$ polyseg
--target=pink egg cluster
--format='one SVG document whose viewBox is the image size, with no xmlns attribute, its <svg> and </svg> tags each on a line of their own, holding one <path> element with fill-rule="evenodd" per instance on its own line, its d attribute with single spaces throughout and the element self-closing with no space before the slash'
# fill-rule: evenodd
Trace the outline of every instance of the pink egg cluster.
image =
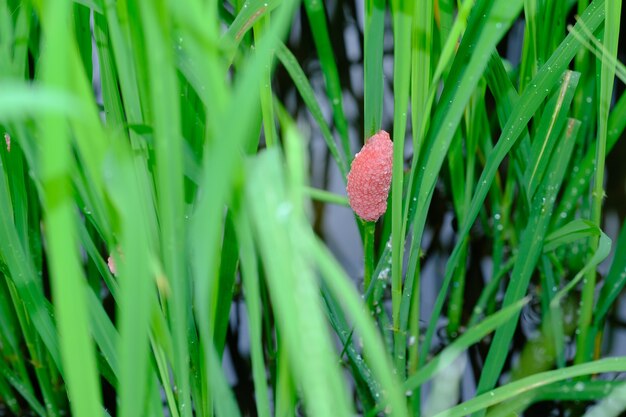
<svg viewBox="0 0 626 417">
<path fill-rule="evenodd" d="M 387 132 L 381 130 L 369 139 L 353 160 L 350 171 L 347 177 L 347 192 L 350 205 L 359 217 L 367 221 L 375 221 L 384 214 L 387 208 L 387 200 L 391 183 L 393 159 L 393 144 Z"/>
</svg>

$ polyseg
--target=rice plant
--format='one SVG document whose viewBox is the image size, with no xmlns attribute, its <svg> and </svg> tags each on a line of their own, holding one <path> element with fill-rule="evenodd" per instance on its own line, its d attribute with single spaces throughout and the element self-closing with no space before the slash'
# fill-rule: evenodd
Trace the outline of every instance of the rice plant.
<svg viewBox="0 0 626 417">
<path fill-rule="evenodd" d="M 624 288 L 626 284 L 626 173 L 622 166 L 626 120 L 624 49 L 619 48 L 622 5 L 620 0 L 394 0 L 338 1 L 302 0 L 0 0 L 0 223 L 0 415 L 73 416 L 409 416 L 499 416 L 518 415 L 617 416 L 625 411 Z"/>
</svg>

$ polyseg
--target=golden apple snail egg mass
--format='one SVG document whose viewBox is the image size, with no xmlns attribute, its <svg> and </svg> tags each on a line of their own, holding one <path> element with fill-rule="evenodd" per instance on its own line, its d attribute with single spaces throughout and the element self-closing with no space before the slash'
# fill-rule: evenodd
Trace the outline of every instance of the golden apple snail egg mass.
<svg viewBox="0 0 626 417">
<path fill-rule="evenodd" d="M 375 221 L 384 214 L 387 208 L 387 200 L 391 183 L 393 159 L 393 144 L 387 132 L 381 130 L 369 139 L 354 159 L 347 177 L 347 192 L 350 205 L 359 217 L 367 221 Z"/>
</svg>

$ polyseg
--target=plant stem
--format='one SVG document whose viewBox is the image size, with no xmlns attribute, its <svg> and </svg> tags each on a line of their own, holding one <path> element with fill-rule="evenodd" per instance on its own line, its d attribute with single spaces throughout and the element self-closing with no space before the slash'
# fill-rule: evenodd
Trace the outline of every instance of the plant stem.
<svg viewBox="0 0 626 417">
<path fill-rule="evenodd" d="M 364 292 L 367 292 L 370 286 L 372 279 L 372 275 L 374 271 L 374 242 L 375 222 L 365 222 L 364 225 Z M 368 304 L 371 308 L 372 298 L 368 298 Z"/>
</svg>

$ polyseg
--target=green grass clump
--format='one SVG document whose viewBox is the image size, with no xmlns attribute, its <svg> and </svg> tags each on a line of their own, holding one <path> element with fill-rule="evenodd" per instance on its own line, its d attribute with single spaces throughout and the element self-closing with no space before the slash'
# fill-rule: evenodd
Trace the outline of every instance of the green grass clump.
<svg viewBox="0 0 626 417">
<path fill-rule="evenodd" d="M 329 416 L 376 415 L 499 416 L 557 407 L 582 416 L 590 403 L 589 415 L 618 415 L 626 406 L 620 399 L 626 382 L 604 376 L 626 372 L 626 356 L 609 357 L 605 346 L 613 331 L 610 322 L 626 282 L 626 222 L 620 217 L 621 231 L 605 230 L 606 203 L 605 180 L 624 182 L 605 162 L 626 128 L 626 97 L 621 91 L 626 72 L 618 59 L 621 1 L 489 0 L 365 1 L 362 32 L 363 104 L 356 127 L 344 107 L 345 45 L 337 45 L 337 8 L 332 16 L 323 1 L 77 0 L 3 0 L 0 5 L 0 222 L 0 414 L 91 417 L 96 415 L 145 416 Z M 378 225 L 354 218 L 363 252 L 363 280 L 348 276 L 313 219 L 311 204 L 348 206 L 345 197 L 313 186 L 306 137 L 284 91 L 286 85 L 299 93 L 297 100 L 311 116 L 313 134 L 321 137 L 343 184 L 355 152 L 353 130 L 367 138 L 382 128 L 393 132 L 393 173 L 389 209 Z M 288 36 L 299 11 L 324 80 L 324 91 L 316 91 Z M 501 56 L 507 42 L 515 39 L 513 25 L 525 27 L 519 63 Z M 452 214 L 455 234 L 451 247 L 432 243 L 442 237 L 441 209 Z M 444 259 L 440 283 L 422 281 L 422 270 L 436 259 Z M 539 315 L 535 337 L 527 337 L 519 327 L 523 310 Z M 475 378 L 476 393 L 458 398 L 462 374 Z M 387 122 L 383 109 L 385 87 L 393 87 L 393 117 Z M 437 296 L 424 318 L 421 293 L 435 285 Z M 238 369 L 236 390 L 223 369 L 227 354 Z M 245 334 L 250 351 L 240 352 L 232 332 Z M 384 78 L 383 61 L 392 54 L 393 80 Z M 236 328 L 229 319 L 244 313 L 247 325 Z M 489 259 L 491 270 L 475 273 L 482 260 Z M 385 50 L 385 37 L 393 37 L 393 48 Z M 602 261 L 609 272 L 597 272 Z"/>
</svg>

